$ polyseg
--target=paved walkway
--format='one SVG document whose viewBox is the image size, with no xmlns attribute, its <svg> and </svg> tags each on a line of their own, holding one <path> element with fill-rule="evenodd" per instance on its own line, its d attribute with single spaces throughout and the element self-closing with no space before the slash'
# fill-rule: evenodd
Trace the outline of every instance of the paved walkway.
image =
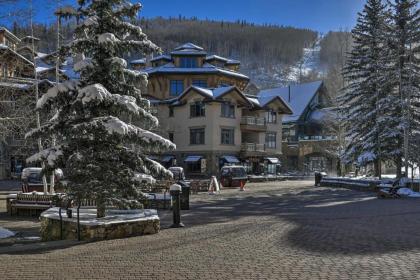
<svg viewBox="0 0 420 280">
<path fill-rule="evenodd" d="M 220 195 L 210 196 L 203 194 L 195 196 L 192 210 L 183 214 L 183 220 L 187 227 L 183 229 L 168 229 L 171 215 L 165 214 L 162 220 L 163 231 L 156 235 L 98 242 L 32 251 L 20 251 L 13 254 L 0 254 L 0 279 L 382 279 L 420 279 L 420 200 L 415 199 L 387 200 L 377 200 L 371 193 L 311 187 L 312 182 L 289 182 L 252 184 L 246 192 L 228 190 Z"/>
</svg>

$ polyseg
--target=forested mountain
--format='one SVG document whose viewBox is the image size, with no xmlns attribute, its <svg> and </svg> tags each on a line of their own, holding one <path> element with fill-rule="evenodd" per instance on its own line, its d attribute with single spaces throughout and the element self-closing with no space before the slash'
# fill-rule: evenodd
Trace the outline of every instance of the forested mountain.
<svg viewBox="0 0 420 280">
<path fill-rule="evenodd" d="M 186 42 L 192 42 L 202 46 L 211 54 L 215 54 L 241 60 L 241 72 L 250 76 L 252 81 L 260 88 L 264 88 L 317 79 L 325 77 L 326 71 L 321 71 L 332 67 L 337 71 L 336 67 L 339 55 L 343 54 L 343 49 L 337 49 L 337 44 L 342 44 L 342 39 L 346 37 L 339 32 L 329 33 L 321 41 L 318 33 L 313 30 L 282 26 L 270 25 L 258 25 L 242 21 L 230 22 L 207 20 L 199 20 L 195 18 L 180 17 L 178 18 L 155 18 L 151 19 L 139 18 L 137 22 L 152 41 L 156 42 L 164 51 L 170 51 L 177 46 Z M 41 39 L 39 46 L 40 52 L 51 52 L 55 50 L 56 39 L 56 27 L 53 22 L 51 25 L 35 25 L 34 31 L 36 36 Z M 63 23 L 61 32 L 63 42 L 70 41 L 75 24 L 71 21 Z M 11 30 L 21 38 L 30 33 L 29 27 L 14 23 Z M 132 58 L 140 58 L 135 53 Z"/>
</svg>

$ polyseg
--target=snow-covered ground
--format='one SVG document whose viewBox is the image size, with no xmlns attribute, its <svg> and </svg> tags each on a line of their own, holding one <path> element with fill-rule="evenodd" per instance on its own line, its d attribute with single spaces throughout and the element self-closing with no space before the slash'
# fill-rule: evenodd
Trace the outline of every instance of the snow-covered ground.
<svg viewBox="0 0 420 280">
<path fill-rule="evenodd" d="M 0 239 L 7 238 L 11 237 L 15 235 L 15 233 L 11 231 L 4 228 L 0 227 Z"/>
</svg>

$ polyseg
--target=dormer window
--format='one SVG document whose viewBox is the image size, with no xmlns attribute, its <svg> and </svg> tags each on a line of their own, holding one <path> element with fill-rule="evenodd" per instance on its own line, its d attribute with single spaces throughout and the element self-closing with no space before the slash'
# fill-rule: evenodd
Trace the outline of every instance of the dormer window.
<svg viewBox="0 0 420 280">
<path fill-rule="evenodd" d="M 193 57 L 181 57 L 180 60 L 180 67 L 183 68 L 196 68 L 198 67 L 197 58 Z"/>
</svg>

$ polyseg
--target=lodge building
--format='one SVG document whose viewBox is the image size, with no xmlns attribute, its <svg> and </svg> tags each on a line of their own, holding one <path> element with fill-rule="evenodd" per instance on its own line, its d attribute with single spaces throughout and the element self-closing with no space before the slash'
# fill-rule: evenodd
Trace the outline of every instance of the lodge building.
<svg viewBox="0 0 420 280">
<path fill-rule="evenodd" d="M 152 156 L 167 166 L 176 165 L 183 166 L 188 176 L 202 176 L 217 175 L 221 167 L 226 164 L 241 164 L 247 167 L 249 173 L 275 173 L 279 171 L 282 152 L 282 121 L 283 115 L 292 114 L 291 110 L 281 97 L 263 98 L 247 95 L 243 93 L 250 79 L 239 71 L 240 62 L 215 55 L 209 55 L 202 47 L 189 43 L 178 47 L 167 55 L 161 55 L 150 60 L 149 65 L 143 60 L 137 60 L 131 63 L 134 68 L 149 74 L 148 96 L 160 122 L 158 133 L 174 142 L 178 146 L 175 152 Z"/>
</svg>

